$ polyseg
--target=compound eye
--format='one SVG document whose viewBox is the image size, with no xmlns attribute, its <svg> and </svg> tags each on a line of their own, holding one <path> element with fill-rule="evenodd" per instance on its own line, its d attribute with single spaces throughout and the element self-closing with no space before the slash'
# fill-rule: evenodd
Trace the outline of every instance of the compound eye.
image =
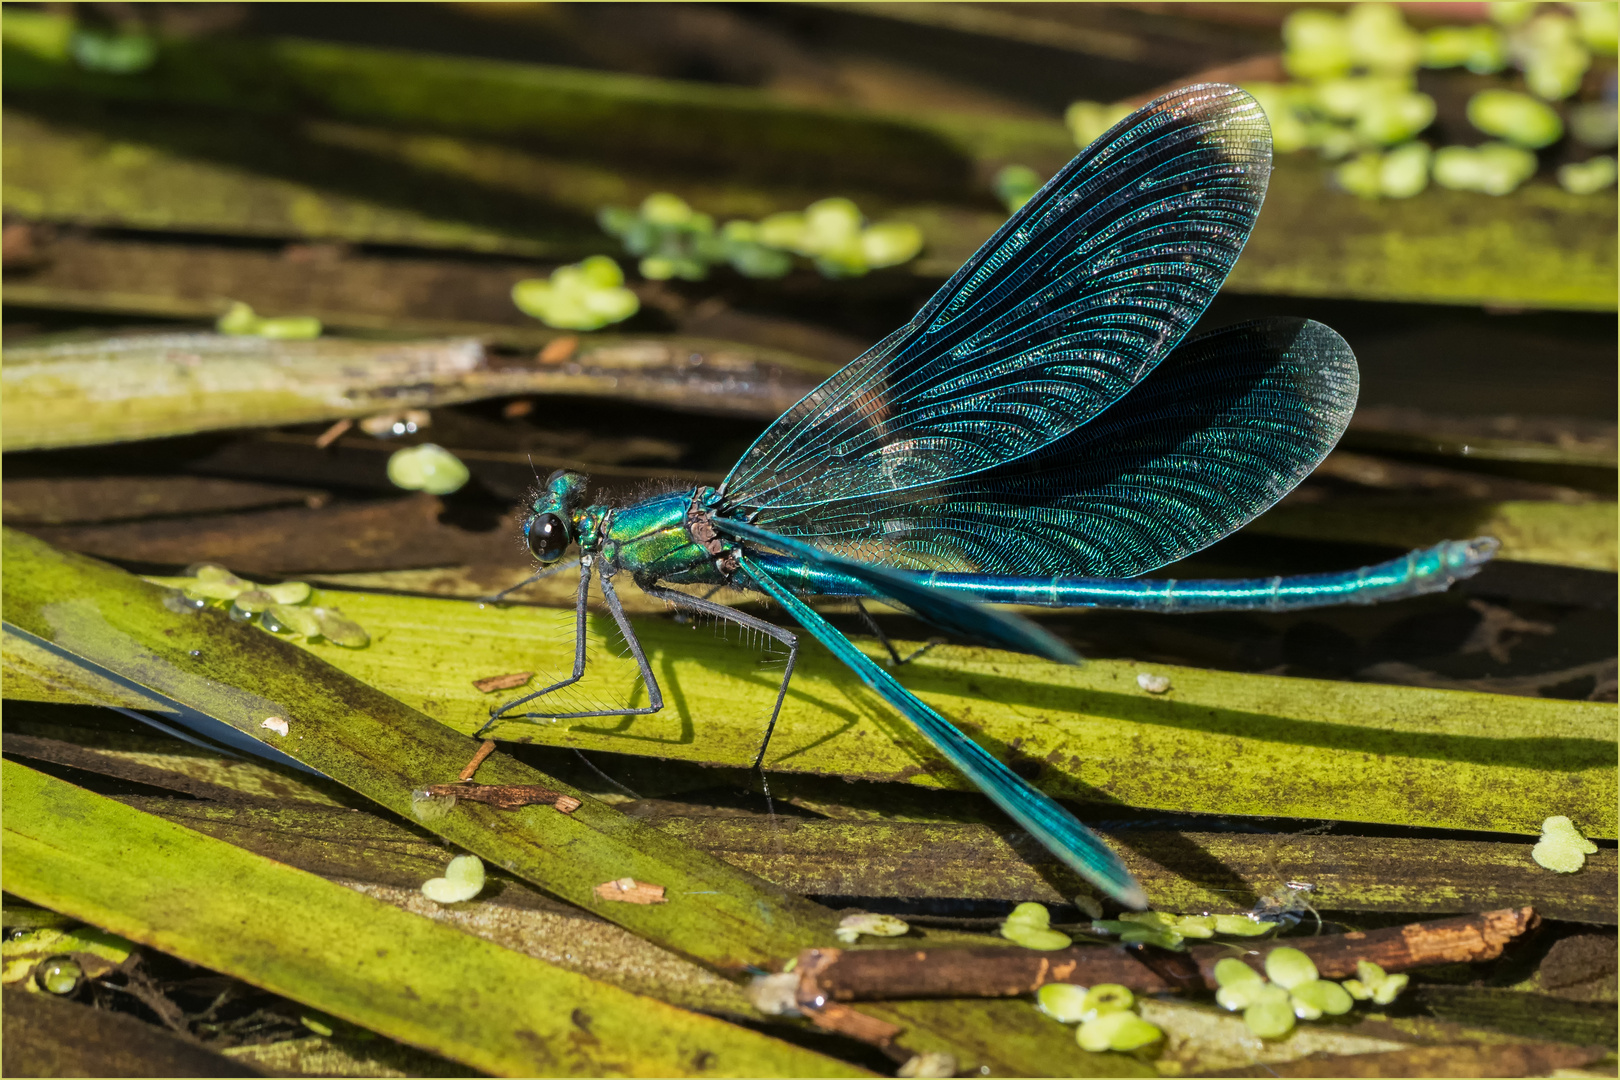
<svg viewBox="0 0 1620 1080">
<path fill-rule="evenodd" d="M 528 547 L 535 558 L 544 563 L 556 562 L 563 555 L 572 540 L 562 518 L 550 513 L 542 513 L 531 518 L 525 529 Z"/>
</svg>

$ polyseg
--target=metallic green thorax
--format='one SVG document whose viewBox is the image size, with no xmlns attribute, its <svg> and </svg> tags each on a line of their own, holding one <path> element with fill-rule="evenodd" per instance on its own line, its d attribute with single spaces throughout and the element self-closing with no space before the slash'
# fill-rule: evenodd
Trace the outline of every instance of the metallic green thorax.
<svg viewBox="0 0 1620 1080">
<path fill-rule="evenodd" d="M 692 509 L 705 507 L 716 498 L 712 489 L 677 491 L 642 501 L 630 507 L 612 508 L 601 505 L 582 506 L 586 478 L 577 473 L 562 471 L 554 474 L 532 504 L 532 513 L 524 527 L 526 535 L 541 516 L 554 515 L 569 524 L 572 538 L 583 554 L 601 558 L 614 569 L 629 571 L 638 581 L 717 585 L 726 579 L 716 565 L 729 547 L 710 539 L 705 544 L 692 535 Z M 704 529 L 701 509 L 697 529 L 708 539 L 713 531 Z"/>
</svg>

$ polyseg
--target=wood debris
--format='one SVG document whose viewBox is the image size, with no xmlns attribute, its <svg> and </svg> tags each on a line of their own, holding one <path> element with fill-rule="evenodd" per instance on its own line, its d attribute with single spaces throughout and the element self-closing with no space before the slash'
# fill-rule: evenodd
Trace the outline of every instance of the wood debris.
<svg viewBox="0 0 1620 1080">
<path fill-rule="evenodd" d="M 496 744 L 494 740 L 484 740 L 473 757 L 461 771 L 458 777 L 459 782 L 470 781 L 483 761 L 494 751 Z"/>
<path fill-rule="evenodd" d="M 637 881 L 630 876 L 598 884 L 594 890 L 597 896 L 602 900 L 646 905 L 666 903 L 665 886 Z"/>
<path fill-rule="evenodd" d="M 807 1008 L 801 1003 L 801 1011 L 817 1026 L 825 1030 L 879 1046 L 887 1045 L 902 1030 L 899 1026 L 867 1015 L 840 1003 L 830 1001 L 819 1008 Z"/>
<path fill-rule="evenodd" d="M 579 338 L 571 335 L 558 338 L 546 344 L 537 355 L 537 362 L 543 365 L 559 365 L 565 363 L 574 356 L 579 344 Z"/>
<path fill-rule="evenodd" d="M 1140 992 L 1215 988 L 1214 963 L 1237 953 L 1230 945 L 1200 945 L 1182 954 L 1118 947 L 1081 946 L 1047 952 L 1000 946 L 928 949 L 845 950 L 830 948 L 804 950 L 799 957 L 801 1009 L 819 1002 L 949 997 L 1000 997 L 1025 995 L 1050 982 L 1118 983 Z M 1369 931 L 1307 938 L 1289 938 L 1249 944 L 1239 957 L 1262 973 L 1266 954 L 1275 948 L 1290 946 L 1308 954 L 1326 980 L 1353 977 L 1358 960 L 1372 961 L 1391 973 L 1426 966 L 1496 959 L 1507 944 L 1540 923 L 1533 909 L 1527 907 Z"/>
<path fill-rule="evenodd" d="M 528 682 L 535 674 L 531 672 L 518 672 L 488 677 L 472 681 L 472 685 L 481 692 L 486 693 L 517 688 Z"/>
<path fill-rule="evenodd" d="M 314 444 L 316 448 L 324 450 L 333 444 L 339 438 L 354 426 L 353 418 L 342 418 L 333 423 L 317 438 Z"/>
</svg>

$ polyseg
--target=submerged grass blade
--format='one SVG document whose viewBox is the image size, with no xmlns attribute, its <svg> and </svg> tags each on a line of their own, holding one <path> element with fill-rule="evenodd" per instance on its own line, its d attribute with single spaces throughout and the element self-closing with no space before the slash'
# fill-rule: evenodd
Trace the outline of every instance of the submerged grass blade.
<svg viewBox="0 0 1620 1080">
<path fill-rule="evenodd" d="M 497 1075 L 861 1075 L 864 1071 L 781 1041 L 613 987 L 482 941 L 283 864 L 249 853 L 8 761 L 3 763 L 5 888 L 21 897 L 317 1008 L 353 1023 Z"/>
</svg>

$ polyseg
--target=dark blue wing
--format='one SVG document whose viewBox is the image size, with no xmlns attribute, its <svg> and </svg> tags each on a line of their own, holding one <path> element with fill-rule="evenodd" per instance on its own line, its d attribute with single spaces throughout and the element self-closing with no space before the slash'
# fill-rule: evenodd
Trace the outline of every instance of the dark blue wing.
<svg viewBox="0 0 1620 1080">
<path fill-rule="evenodd" d="M 1153 375 L 1100 417 L 1036 454 L 977 475 L 920 490 L 848 499 L 822 510 L 785 514 L 769 508 L 752 519 L 758 527 L 806 540 L 851 560 L 912 569 L 942 569 L 1013 575 L 1130 577 L 1174 561 L 1226 536 L 1271 506 L 1310 473 L 1339 439 L 1354 409 L 1360 380 L 1350 347 L 1333 330 L 1311 320 L 1279 318 L 1233 326 L 1202 335 L 1178 348 Z"/>
<path fill-rule="evenodd" d="M 960 599 L 889 570 L 838 558 L 805 543 L 718 516 L 712 520 L 717 529 L 730 538 L 785 551 L 801 559 L 834 569 L 857 579 L 870 590 L 869 595 L 899 601 L 922 618 L 944 630 L 991 645 L 1040 656 L 1062 663 L 1079 663 L 1079 658 L 1072 648 L 1051 633 L 1024 618 Z"/>
<path fill-rule="evenodd" d="M 1234 86 L 1202 85 L 1176 90 L 1139 110 L 1080 153 L 998 231 L 908 323 L 805 397 L 769 427 L 732 470 L 721 491 L 742 514 L 768 508 L 784 513 L 949 481 L 1034 453 L 1094 418 L 1144 378 L 1196 322 L 1241 252 L 1260 208 L 1270 170 L 1270 127 L 1255 100 Z"/>
</svg>

